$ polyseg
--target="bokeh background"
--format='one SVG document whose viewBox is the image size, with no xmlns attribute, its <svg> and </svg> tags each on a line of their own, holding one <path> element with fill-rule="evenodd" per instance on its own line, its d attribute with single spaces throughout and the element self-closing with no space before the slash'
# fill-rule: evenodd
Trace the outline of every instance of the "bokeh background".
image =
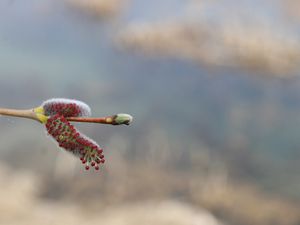
<svg viewBox="0 0 300 225">
<path fill-rule="evenodd" d="M 154 225 L 300 225 L 300 78 L 300 2 L 296 0 L 120 0 L 0 0 L 0 107 L 29 108 L 40 105 L 42 101 L 54 97 L 75 98 L 86 102 L 91 106 L 94 116 L 103 116 L 123 112 L 132 114 L 135 122 L 130 126 L 115 127 L 91 124 L 76 124 L 80 130 L 98 142 L 105 149 L 106 165 L 98 172 L 84 170 L 79 160 L 59 149 L 47 135 L 41 125 L 32 121 L 5 117 L 0 117 L 0 224 L 11 225 L 61 224 Z"/>
</svg>

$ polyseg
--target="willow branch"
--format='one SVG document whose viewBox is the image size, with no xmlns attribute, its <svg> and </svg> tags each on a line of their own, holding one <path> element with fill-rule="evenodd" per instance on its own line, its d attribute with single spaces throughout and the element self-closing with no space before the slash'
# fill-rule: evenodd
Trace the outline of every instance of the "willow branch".
<svg viewBox="0 0 300 225">
<path fill-rule="evenodd" d="M 39 120 L 35 112 L 34 113 L 34 109 L 23 110 L 11 109 L 4 108 L 0 108 L 0 115 L 11 116 L 15 117 L 19 117 L 31 119 L 38 121 L 40 121 Z"/>
<path fill-rule="evenodd" d="M 121 125 L 123 124 L 128 125 L 132 122 L 132 118 L 130 115 L 126 114 L 115 114 L 117 115 L 102 117 L 95 118 L 87 117 L 66 117 L 67 121 L 78 122 L 97 123 L 104 124 L 117 125 Z M 41 121 L 34 109 L 23 110 L 0 108 L 0 115 L 10 116 L 15 117 L 19 117 L 31 119 L 41 122 Z"/>
<path fill-rule="evenodd" d="M 130 115 L 126 114 L 115 114 L 117 115 L 102 117 L 97 118 L 85 117 L 67 117 L 66 119 L 69 121 L 80 122 L 97 123 L 115 125 L 119 125 L 123 124 L 128 125 L 132 122 L 132 118 Z"/>
</svg>

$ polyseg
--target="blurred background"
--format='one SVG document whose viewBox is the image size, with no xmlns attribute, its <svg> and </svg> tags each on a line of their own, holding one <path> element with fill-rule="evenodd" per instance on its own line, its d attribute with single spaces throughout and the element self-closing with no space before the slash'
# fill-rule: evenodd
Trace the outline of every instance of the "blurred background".
<svg viewBox="0 0 300 225">
<path fill-rule="evenodd" d="M 132 126 L 115 127 L 91 124 L 75 124 L 80 130 L 104 147 L 106 162 L 99 172 L 85 171 L 79 160 L 63 151 L 49 138 L 41 125 L 32 121 L 5 117 L 0 117 L 0 224 L 11 225 L 61 224 L 154 225 L 300 225 L 300 77 L 300 2 L 296 0 L 151 0 L 26 0 L 1 0 L 0 8 L 0 107 L 31 108 L 39 105 L 46 99 L 56 97 L 74 98 L 90 104 L 94 116 L 103 116 L 123 112 L 135 116 Z"/>
</svg>

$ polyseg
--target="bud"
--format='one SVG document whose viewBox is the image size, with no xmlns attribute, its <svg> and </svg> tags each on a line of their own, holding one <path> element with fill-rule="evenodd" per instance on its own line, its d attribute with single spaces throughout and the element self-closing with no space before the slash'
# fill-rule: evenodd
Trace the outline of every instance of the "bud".
<svg viewBox="0 0 300 225">
<path fill-rule="evenodd" d="M 114 118 L 114 121 L 115 125 L 125 124 L 128 125 L 132 122 L 133 118 L 132 116 L 128 114 L 120 113 L 121 114 L 117 114 Z"/>
</svg>

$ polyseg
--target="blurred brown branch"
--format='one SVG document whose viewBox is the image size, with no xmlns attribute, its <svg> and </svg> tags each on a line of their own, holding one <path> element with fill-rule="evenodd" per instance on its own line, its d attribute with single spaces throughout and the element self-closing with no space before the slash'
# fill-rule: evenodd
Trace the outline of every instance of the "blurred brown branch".
<svg viewBox="0 0 300 225">
<path fill-rule="evenodd" d="M 271 30 L 271 28 L 260 26 L 248 26 L 244 24 L 227 24 L 212 26 L 208 24 L 198 23 L 193 23 L 173 22 L 175 23 L 145 24 L 136 24 L 125 29 L 120 35 L 118 41 L 121 47 L 127 49 L 134 50 L 148 54 L 156 54 L 191 60 L 211 67 L 222 66 L 240 68 L 258 72 L 266 72 L 278 76 L 285 77 L 299 69 L 300 57 L 300 45 L 297 37 L 285 35 L 281 35 L 277 32 Z"/>
<path fill-rule="evenodd" d="M 66 0 L 66 3 L 73 8 L 82 12 L 88 14 L 97 18 L 102 18 L 115 16 L 121 12 L 127 1 L 128 0 Z"/>
</svg>

